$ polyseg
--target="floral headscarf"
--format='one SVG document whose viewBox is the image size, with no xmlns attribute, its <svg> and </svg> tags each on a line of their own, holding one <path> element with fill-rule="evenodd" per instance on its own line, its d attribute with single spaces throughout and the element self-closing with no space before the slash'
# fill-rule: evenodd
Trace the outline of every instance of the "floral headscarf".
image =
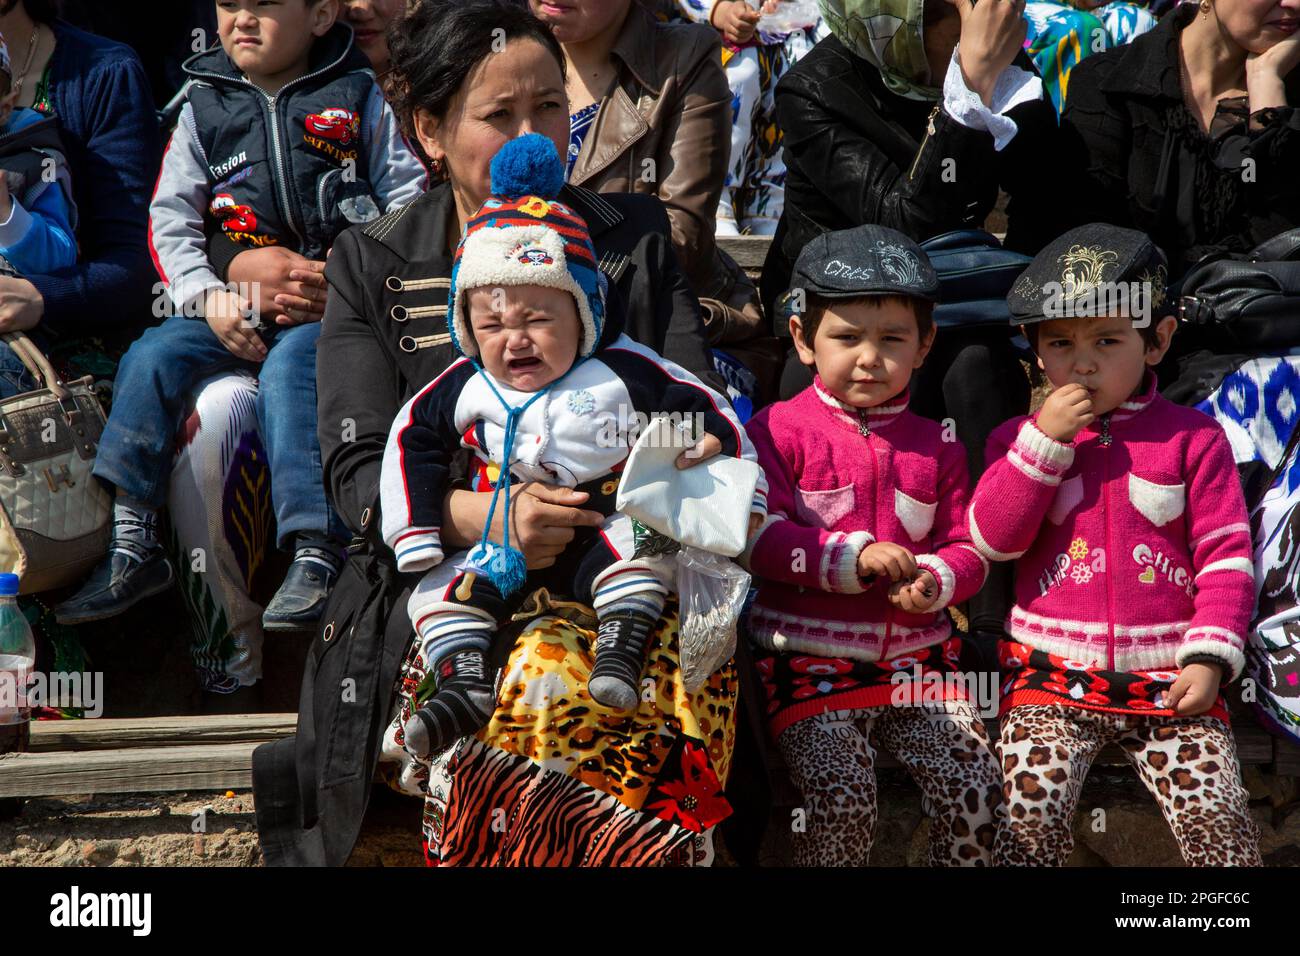
<svg viewBox="0 0 1300 956">
<path fill-rule="evenodd" d="M 832 34 L 851 51 L 874 65 L 880 72 L 886 85 L 891 91 L 910 99 L 934 101 L 940 97 L 940 89 L 928 85 L 929 67 L 922 36 L 924 0 L 818 0 L 823 17 Z"/>
</svg>

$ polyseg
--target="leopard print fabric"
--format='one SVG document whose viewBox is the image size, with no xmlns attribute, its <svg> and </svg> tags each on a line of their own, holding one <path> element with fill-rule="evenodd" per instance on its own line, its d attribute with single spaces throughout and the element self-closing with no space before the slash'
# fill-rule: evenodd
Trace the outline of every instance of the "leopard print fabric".
<svg viewBox="0 0 1300 956">
<path fill-rule="evenodd" d="M 999 750 L 1003 765 L 1007 815 L 997 837 L 994 854 L 995 864 L 1019 866 L 1064 865 L 1073 848 L 1072 822 L 1085 778 L 1096 755 L 1108 743 L 1117 743 L 1158 803 L 1188 866 L 1261 866 L 1258 829 L 1250 815 L 1231 730 L 1223 721 L 1212 717 L 1163 718 L 1114 714 L 1056 705 L 1024 705 L 1011 708 L 1003 718 Z"/>
<path fill-rule="evenodd" d="M 935 811 L 929 834 L 928 862 L 934 866 L 989 865 L 1001 812 L 1001 778 L 988 735 L 979 717 L 967 701 L 952 700 L 930 705 L 901 707 L 888 705 L 873 708 L 831 711 L 797 721 L 781 733 L 778 742 L 794 783 L 803 795 L 804 821 L 794 832 L 793 861 L 796 866 L 862 866 L 868 863 L 877 817 L 874 740 L 905 765 Z"/>
</svg>

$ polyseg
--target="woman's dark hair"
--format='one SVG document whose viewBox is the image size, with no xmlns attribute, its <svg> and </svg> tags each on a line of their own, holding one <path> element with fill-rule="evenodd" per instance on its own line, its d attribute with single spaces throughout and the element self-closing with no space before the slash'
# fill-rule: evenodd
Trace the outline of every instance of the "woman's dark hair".
<svg viewBox="0 0 1300 956">
<path fill-rule="evenodd" d="M 564 73 L 564 51 L 547 26 L 531 14 L 524 3 L 499 0 L 423 0 L 404 18 L 393 22 L 388 34 L 392 71 L 388 96 L 408 135 L 414 136 L 414 113 L 421 108 L 442 119 L 451 101 L 475 66 L 490 53 L 499 51 L 500 45 L 518 39 L 533 39 L 550 51 Z"/>
<path fill-rule="evenodd" d="M 60 14 L 58 0 L 0 0 L 0 16 L 12 12 L 20 3 L 29 17 L 34 21 L 40 23 L 49 23 L 55 20 Z"/>
</svg>

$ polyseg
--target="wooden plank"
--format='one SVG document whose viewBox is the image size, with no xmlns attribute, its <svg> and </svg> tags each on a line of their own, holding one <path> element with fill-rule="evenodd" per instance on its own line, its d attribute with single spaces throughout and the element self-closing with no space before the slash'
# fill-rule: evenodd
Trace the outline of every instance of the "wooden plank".
<svg viewBox="0 0 1300 956">
<path fill-rule="evenodd" d="M 1275 772 L 1280 775 L 1295 776 L 1300 776 L 1300 744 L 1290 740 L 1280 738 L 1274 738 L 1275 754 Z"/>
<path fill-rule="evenodd" d="M 32 752 L 89 751 L 141 747 L 176 746 L 267 741 L 295 733 L 297 715 L 290 713 L 274 714 L 214 715 L 171 717 L 32 721 L 28 750 Z"/>
<path fill-rule="evenodd" d="M 69 795 L 75 794 L 205 790 L 248 789 L 251 785 L 251 755 L 259 742 L 91 751 L 84 753 L 19 753 L 0 755 L 0 798 Z"/>
<path fill-rule="evenodd" d="M 717 244 L 726 252 L 746 271 L 761 271 L 772 237 L 764 236 L 740 236 L 738 237 L 717 237 Z"/>
</svg>

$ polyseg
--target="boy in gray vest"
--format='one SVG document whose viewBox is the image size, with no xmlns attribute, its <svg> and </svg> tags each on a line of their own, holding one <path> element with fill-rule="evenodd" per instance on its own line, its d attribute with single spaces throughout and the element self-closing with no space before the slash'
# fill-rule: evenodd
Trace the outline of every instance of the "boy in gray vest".
<svg viewBox="0 0 1300 956">
<path fill-rule="evenodd" d="M 61 623 L 83 623 L 111 617 L 171 585 L 174 575 L 159 540 L 157 511 L 164 503 L 178 432 L 192 388 L 203 378 L 222 369 L 248 369 L 259 376 L 257 411 L 271 476 L 279 545 L 294 550 L 293 564 L 262 619 L 267 631 L 312 628 L 341 565 L 343 529 L 324 492 L 316 419 L 315 352 L 320 322 L 263 326 L 257 313 L 257 290 L 227 289 L 208 262 L 207 241 L 219 231 L 250 248 L 279 245 L 321 260 L 339 233 L 418 197 L 426 181 L 423 167 L 408 147 L 349 28 L 336 22 L 338 0 L 288 0 L 271 6 L 254 0 L 221 0 L 217 5 L 219 44 L 187 61 L 188 97 L 166 152 L 150 212 L 150 246 L 175 314 L 137 340 L 122 361 L 116 382 L 113 408 L 99 446 L 94 474 L 117 490 L 111 551 L 78 593 L 55 610 Z"/>
</svg>

